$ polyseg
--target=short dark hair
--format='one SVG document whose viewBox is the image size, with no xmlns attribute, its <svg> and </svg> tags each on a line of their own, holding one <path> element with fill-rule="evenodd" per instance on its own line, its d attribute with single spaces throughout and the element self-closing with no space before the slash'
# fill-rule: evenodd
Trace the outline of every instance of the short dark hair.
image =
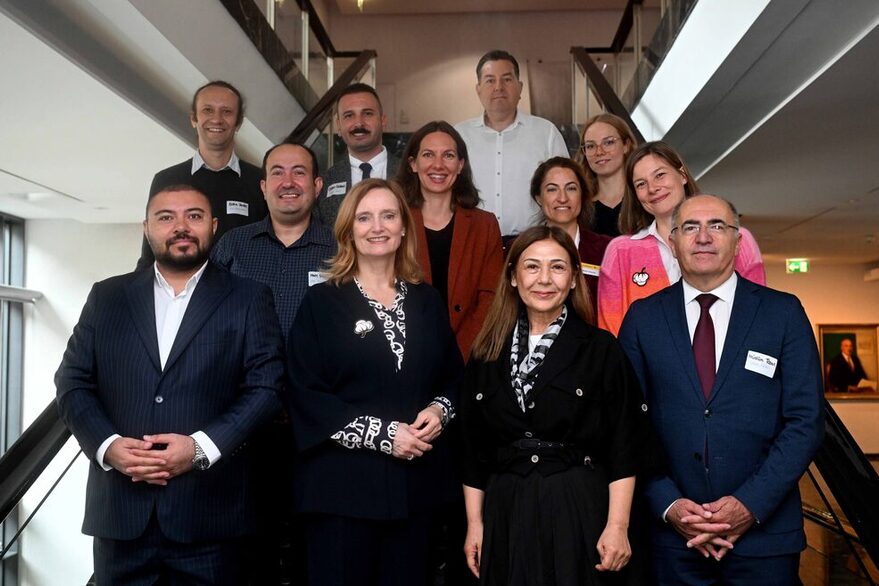
<svg viewBox="0 0 879 586">
<path fill-rule="evenodd" d="M 197 193 L 204 197 L 207 203 L 208 211 L 212 217 L 215 217 L 210 199 L 202 190 L 190 184 L 179 183 L 166 186 L 149 195 L 145 210 L 145 216 L 148 217 L 150 205 L 153 199 L 160 194 L 175 192 L 192 191 Z"/>
<path fill-rule="evenodd" d="M 226 89 L 235 94 L 238 100 L 238 111 L 236 121 L 236 127 L 242 125 L 245 113 L 245 103 L 244 98 L 240 91 L 230 83 L 222 80 L 215 80 L 207 83 L 198 88 L 193 95 L 191 105 L 191 114 L 194 119 L 196 116 L 197 99 L 200 93 L 204 90 L 211 87 L 218 87 Z"/>
<path fill-rule="evenodd" d="M 530 194 L 535 203 L 541 194 L 542 183 L 549 171 L 555 168 L 566 168 L 573 172 L 581 190 L 581 209 L 577 222 L 584 227 L 589 227 L 592 221 L 594 205 L 592 199 L 590 184 L 581 165 L 568 157 L 556 156 L 545 161 L 538 166 L 532 177 L 530 187 Z"/>
<path fill-rule="evenodd" d="M 493 61 L 503 60 L 511 62 L 513 66 L 516 79 L 519 79 L 519 65 L 516 59 L 507 51 L 497 49 L 488 52 L 481 57 L 476 67 L 477 80 L 481 82 L 481 71 L 486 62 Z"/>
<path fill-rule="evenodd" d="M 375 89 L 366 83 L 358 82 L 350 85 L 343 89 L 336 102 L 335 111 L 338 116 L 338 105 L 342 98 L 349 95 L 361 93 L 367 93 L 374 96 L 379 106 L 380 114 L 382 111 L 382 106 L 381 101 Z"/>
<path fill-rule="evenodd" d="M 449 135 L 455 143 L 458 156 L 464 163 L 461 172 L 452 186 L 452 208 L 474 209 L 479 205 L 479 194 L 473 180 L 471 167 L 465 141 L 452 125 L 445 121 L 433 121 L 426 124 L 412 134 L 402 156 L 395 180 L 401 186 L 406 198 L 407 204 L 416 208 L 420 208 L 424 202 L 420 181 L 417 174 L 409 168 L 409 159 L 416 159 L 423 139 L 430 133 L 439 132 Z"/>
<path fill-rule="evenodd" d="M 319 177 L 319 167 L 316 155 L 311 148 L 302 144 L 291 142 L 283 142 L 273 146 L 267 150 L 263 158 L 262 165 L 262 178 L 264 181 L 267 177 L 267 162 L 269 157 L 273 151 L 282 146 L 296 146 L 302 148 L 310 155 L 312 162 L 312 167 L 313 179 Z"/>
</svg>

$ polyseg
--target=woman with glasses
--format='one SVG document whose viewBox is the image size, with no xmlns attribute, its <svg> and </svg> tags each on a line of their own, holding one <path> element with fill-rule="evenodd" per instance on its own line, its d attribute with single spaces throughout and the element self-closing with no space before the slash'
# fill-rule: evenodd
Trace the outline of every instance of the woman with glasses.
<svg viewBox="0 0 879 586">
<path fill-rule="evenodd" d="M 625 176 L 624 172 L 626 157 L 636 146 L 636 140 L 629 126 L 620 117 L 607 113 L 602 113 L 591 118 L 586 122 L 581 139 L 581 147 L 577 159 L 583 166 L 591 185 L 592 199 L 594 206 L 594 218 L 591 227 L 595 232 L 613 237 L 620 235 L 618 223 L 621 203 L 625 192 Z"/>
<path fill-rule="evenodd" d="M 590 293 L 590 303 L 595 304 L 600 266 L 607 246 L 611 240 L 610 236 L 592 231 L 590 227 L 593 216 L 593 206 L 589 199 L 588 181 L 581 165 L 566 157 L 554 157 L 539 165 L 532 178 L 530 189 L 531 196 L 541 209 L 542 216 L 546 225 L 559 227 L 571 237 L 579 253 L 580 266 Z"/>
<path fill-rule="evenodd" d="M 459 133 L 447 122 L 434 120 L 412 134 L 403 156 L 403 163 L 398 170 L 396 180 L 402 188 L 413 215 L 418 258 L 426 281 L 438 290 L 448 310 L 451 324 L 464 360 L 468 359 L 471 346 L 485 319 L 503 263 L 503 251 L 499 224 L 494 214 L 477 208 L 479 196 L 473 181 L 465 143 Z"/>
<path fill-rule="evenodd" d="M 656 141 L 643 144 L 634 150 L 629 157 L 625 168 L 626 192 L 621 205 L 620 228 L 624 235 L 614 239 L 607 248 L 600 272 L 598 290 L 598 325 L 616 335 L 629 306 L 635 301 L 648 296 L 677 281 L 682 273 L 669 245 L 669 236 L 673 229 L 672 212 L 684 198 L 700 193 L 697 184 L 677 152 L 665 142 Z M 765 272 L 759 248 L 753 236 L 748 230 L 741 228 L 741 240 L 736 258 L 736 269 L 740 276 L 765 286 Z M 711 225 L 707 233 L 736 228 L 729 226 Z M 694 236 L 692 226 L 683 228 L 690 236 Z"/>
</svg>

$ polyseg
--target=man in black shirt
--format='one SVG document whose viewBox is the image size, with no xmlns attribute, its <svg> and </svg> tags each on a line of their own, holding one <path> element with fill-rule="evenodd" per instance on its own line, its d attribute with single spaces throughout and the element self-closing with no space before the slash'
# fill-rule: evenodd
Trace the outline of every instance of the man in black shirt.
<svg viewBox="0 0 879 586">
<path fill-rule="evenodd" d="M 191 159 L 158 172 L 153 179 L 150 189 L 150 196 L 171 185 L 187 184 L 195 187 L 209 197 L 213 211 L 218 220 L 216 239 L 232 228 L 249 224 L 262 219 L 267 215 L 267 210 L 260 187 L 261 171 L 258 167 L 239 159 L 234 151 L 234 138 L 244 119 L 244 103 L 242 95 L 235 87 L 225 81 L 212 81 L 197 89 L 192 99 L 190 121 L 198 136 L 198 147 Z M 154 259 L 150 248 L 144 239 L 141 256 L 136 267 L 141 268 L 151 265 Z"/>
</svg>

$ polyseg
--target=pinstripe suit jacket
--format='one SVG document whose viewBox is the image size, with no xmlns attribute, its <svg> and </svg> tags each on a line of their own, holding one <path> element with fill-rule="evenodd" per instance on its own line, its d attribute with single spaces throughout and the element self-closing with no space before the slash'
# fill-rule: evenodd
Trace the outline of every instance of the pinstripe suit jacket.
<svg viewBox="0 0 879 586">
<path fill-rule="evenodd" d="M 271 419 L 280 406 L 276 392 L 280 387 L 284 372 L 282 339 L 269 288 L 255 282 L 233 276 L 210 263 L 196 287 L 163 370 L 160 365 L 155 318 L 152 270 L 134 272 L 94 284 L 55 377 L 59 412 L 92 463 L 89 472 L 83 533 L 103 538 L 132 539 L 142 534 L 154 509 L 163 534 L 176 541 L 187 542 L 234 537 L 253 532 L 254 516 L 247 451 L 243 449 L 245 440 L 257 427 Z M 116 470 L 104 471 L 94 460 L 99 445 L 113 433 L 136 438 L 155 433 L 190 434 L 199 430 L 206 432 L 223 456 L 205 472 L 192 471 L 170 480 L 166 487 L 137 483 Z"/>
<path fill-rule="evenodd" d="M 332 231 L 342 202 L 352 186 L 351 167 L 347 151 L 339 161 L 322 174 L 323 186 L 317 202 L 313 209 L 314 215 Z M 400 159 L 389 152 L 385 179 L 393 179 L 400 165 Z M 343 194 L 328 195 L 329 186 L 340 183 L 345 183 L 345 190 Z"/>
</svg>

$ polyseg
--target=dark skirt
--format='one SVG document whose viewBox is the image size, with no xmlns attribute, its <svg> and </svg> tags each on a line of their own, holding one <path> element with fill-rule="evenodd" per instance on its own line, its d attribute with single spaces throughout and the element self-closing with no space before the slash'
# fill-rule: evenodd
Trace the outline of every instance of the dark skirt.
<svg viewBox="0 0 879 586">
<path fill-rule="evenodd" d="M 609 497 L 607 477 L 602 470 L 576 466 L 564 471 L 546 476 L 534 472 L 524 477 L 508 471 L 491 476 L 485 495 L 483 518 L 484 532 L 479 583 L 489 586 L 572 586 L 634 584 L 638 583 L 628 566 L 620 572 L 599 572 L 594 567 L 601 561 L 596 546 L 606 524 Z"/>
</svg>

